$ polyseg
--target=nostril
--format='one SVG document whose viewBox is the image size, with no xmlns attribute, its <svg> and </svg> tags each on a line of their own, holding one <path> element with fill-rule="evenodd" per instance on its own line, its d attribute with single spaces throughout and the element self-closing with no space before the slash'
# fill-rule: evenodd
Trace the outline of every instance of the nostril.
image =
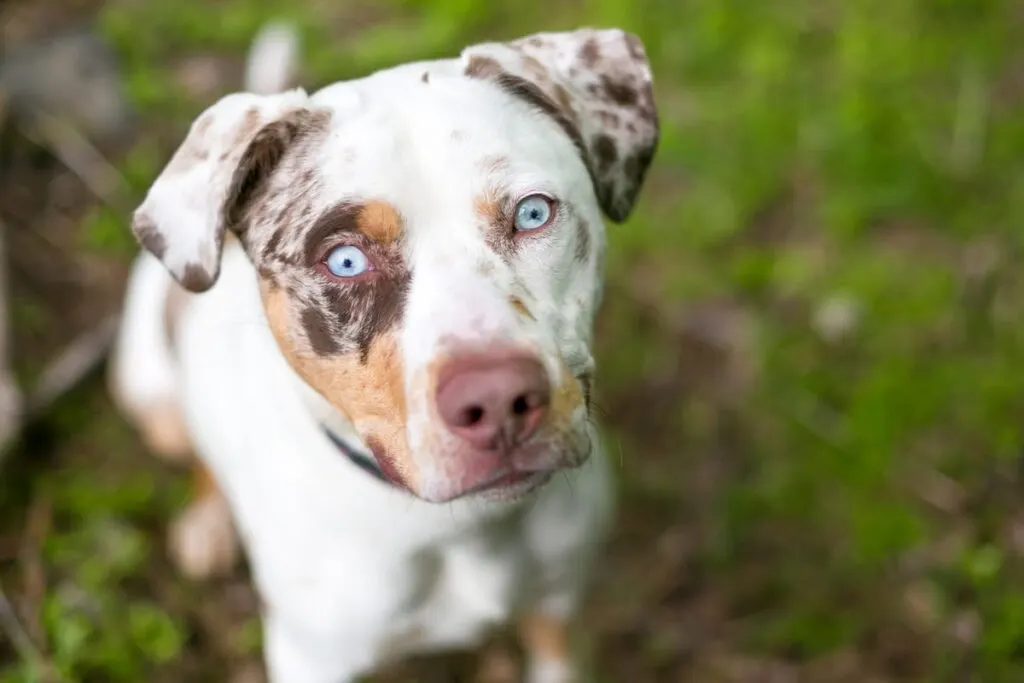
<svg viewBox="0 0 1024 683">
<path fill-rule="evenodd" d="M 516 397 L 513 401 L 511 408 L 513 415 L 518 416 L 522 416 L 530 410 L 531 406 L 528 397 L 524 394 Z"/>
<path fill-rule="evenodd" d="M 468 407 L 462 411 L 461 417 L 458 426 L 465 427 L 472 427 L 478 424 L 484 419 L 485 411 L 483 407 L 476 405 Z"/>
</svg>

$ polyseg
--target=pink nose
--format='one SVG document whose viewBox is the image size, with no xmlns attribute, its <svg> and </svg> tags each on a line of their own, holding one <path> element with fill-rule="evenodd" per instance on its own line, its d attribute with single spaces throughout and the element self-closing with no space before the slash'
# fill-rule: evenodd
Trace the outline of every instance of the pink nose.
<svg viewBox="0 0 1024 683">
<path fill-rule="evenodd" d="M 545 370 L 538 360 L 528 357 L 494 353 L 453 359 L 443 370 L 439 378 L 436 400 L 439 413 L 449 430 L 475 448 L 482 450 L 508 449 L 522 442 L 534 433 L 546 414 L 552 391 Z"/>
</svg>

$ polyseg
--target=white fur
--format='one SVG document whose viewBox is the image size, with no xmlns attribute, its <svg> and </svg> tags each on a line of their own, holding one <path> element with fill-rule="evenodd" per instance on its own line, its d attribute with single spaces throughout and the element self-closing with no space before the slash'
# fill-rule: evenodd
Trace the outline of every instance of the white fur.
<svg viewBox="0 0 1024 683">
<path fill-rule="evenodd" d="M 499 342 L 534 350 L 553 378 L 591 370 L 590 327 L 601 289 L 598 269 L 604 244 L 603 223 L 586 168 L 558 126 L 544 115 L 511 102 L 491 85 L 459 76 L 464 62 L 454 59 L 410 64 L 326 88 L 308 98 L 302 90 L 276 95 L 233 94 L 214 105 L 209 160 L 217 159 L 242 115 L 254 107 L 267 119 L 298 105 L 332 110 L 332 131 L 314 160 L 324 172 L 316 202 L 322 210 L 348 196 L 371 196 L 393 204 L 407 220 L 407 260 L 414 272 L 398 342 L 405 369 L 408 421 L 404 428 L 418 474 L 415 497 L 374 479 L 340 455 L 321 430 L 324 423 L 355 444 L 376 425 L 350 424 L 291 369 L 270 332 L 252 263 L 237 243 L 227 243 L 219 264 L 211 236 L 217 205 L 208 188 L 209 169 L 180 173 L 152 187 L 143 209 L 170 236 L 162 263 L 145 252 L 138 257 L 129 285 L 113 384 L 130 413 L 157 397 L 178 396 L 196 451 L 215 476 L 228 503 L 264 605 L 265 654 L 271 683 L 345 683 L 395 658 L 417 652 L 476 646 L 490 629 L 531 611 L 566 620 L 574 614 L 613 513 L 612 483 L 597 433 L 580 405 L 572 421 L 593 447 L 585 465 L 554 474 L 550 482 L 521 503 L 465 498 L 440 505 L 459 488 L 452 474 L 459 444 L 438 425 L 420 380 L 431 362 L 459 347 L 487 348 Z M 541 190 L 569 199 L 588 228 L 594 256 L 583 263 L 571 259 L 576 229 L 565 215 L 548 229 L 553 237 L 524 246 L 511 266 L 486 246 L 471 202 L 493 180 L 480 170 L 482 158 L 507 158 L 502 180 L 524 194 Z M 193 298 L 177 324 L 176 361 L 172 362 L 162 336 L 161 310 L 172 278 L 191 262 L 219 274 L 214 287 Z M 196 574 L 224 558 L 194 551 L 195 540 L 227 533 L 207 512 L 183 541 Z M 573 679 L 572 662 L 536 661 L 528 674 L 531 683 L 559 683 Z M 525 301 L 533 320 L 515 315 L 509 296 Z"/>
</svg>

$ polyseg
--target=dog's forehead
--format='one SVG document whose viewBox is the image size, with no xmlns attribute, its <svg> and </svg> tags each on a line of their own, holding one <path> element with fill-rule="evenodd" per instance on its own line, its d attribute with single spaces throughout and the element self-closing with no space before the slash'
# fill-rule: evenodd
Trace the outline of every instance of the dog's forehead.
<svg viewBox="0 0 1024 683">
<path fill-rule="evenodd" d="M 585 169 L 573 145 L 553 121 L 487 83 L 465 76 L 456 63 L 440 61 L 404 65 L 363 79 L 335 84 L 313 95 L 316 104 L 333 110 L 332 129 L 316 161 L 330 191 L 344 195 L 373 197 L 397 204 L 404 211 L 436 210 L 439 201 L 451 201 L 463 207 L 477 193 L 500 186 L 507 191 L 541 189 L 560 194 L 589 181 Z"/>
</svg>

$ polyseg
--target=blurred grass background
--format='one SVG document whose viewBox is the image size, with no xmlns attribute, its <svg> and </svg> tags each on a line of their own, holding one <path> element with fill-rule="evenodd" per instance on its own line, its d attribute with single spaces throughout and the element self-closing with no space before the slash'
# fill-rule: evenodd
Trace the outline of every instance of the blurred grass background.
<svg viewBox="0 0 1024 683">
<path fill-rule="evenodd" d="M 1016 0 L 559 0 L 529 3 L 506 0 L 220 0 L 93 3 L 96 24 L 121 59 L 126 93 L 143 118 L 145 131 L 117 163 L 137 194 L 144 191 L 195 115 L 222 93 L 241 87 L 238 64 L 255 30 L 269 17 L 291 17 L 303 28 L 306 89 L 408 60 L 455 55 L 467 43 L 588 25 L 624 27 L 642 37 L 652 62 L 663 137 L 636 215 L 627 225 L 610 226 L 606 301 L 598 323 L 598 399 L 619 475 L 622 514 L 583 622 L 581 641 L 595 682 L 1024 682 L 1024 508 L 1021 504 L 1024 397 L 1024 272 L 1020 265 L 1024 208 L 1024 4 Z M 16 492 L 4 492 L 12 538 L 25 535 L 37 506 L 49 511 L 37 559 L 45 581 L 26 590 L 23 554 L 5 558 L 5 572 L 45 645 L 39 654 L 72 681 L 222 681 L 257 654 L 260 636 L 244 581 L 196 587 L 177 581 L 163 559 L 162 524 L 183 501 L 181 476 L 148 460 L 95 385 L 64 402 L 49 422 L 57 441 L 46 467 L 23 467 Z M 127 260 L 136 250 L 123 219 L 103 207 L 85 206 L 77 234 L 79 249 Z M 32 663 L 8 649 L 0 682 L 36 681 Z M 398 680 L 428 680 L 424 668 Z"/>
</svg>

